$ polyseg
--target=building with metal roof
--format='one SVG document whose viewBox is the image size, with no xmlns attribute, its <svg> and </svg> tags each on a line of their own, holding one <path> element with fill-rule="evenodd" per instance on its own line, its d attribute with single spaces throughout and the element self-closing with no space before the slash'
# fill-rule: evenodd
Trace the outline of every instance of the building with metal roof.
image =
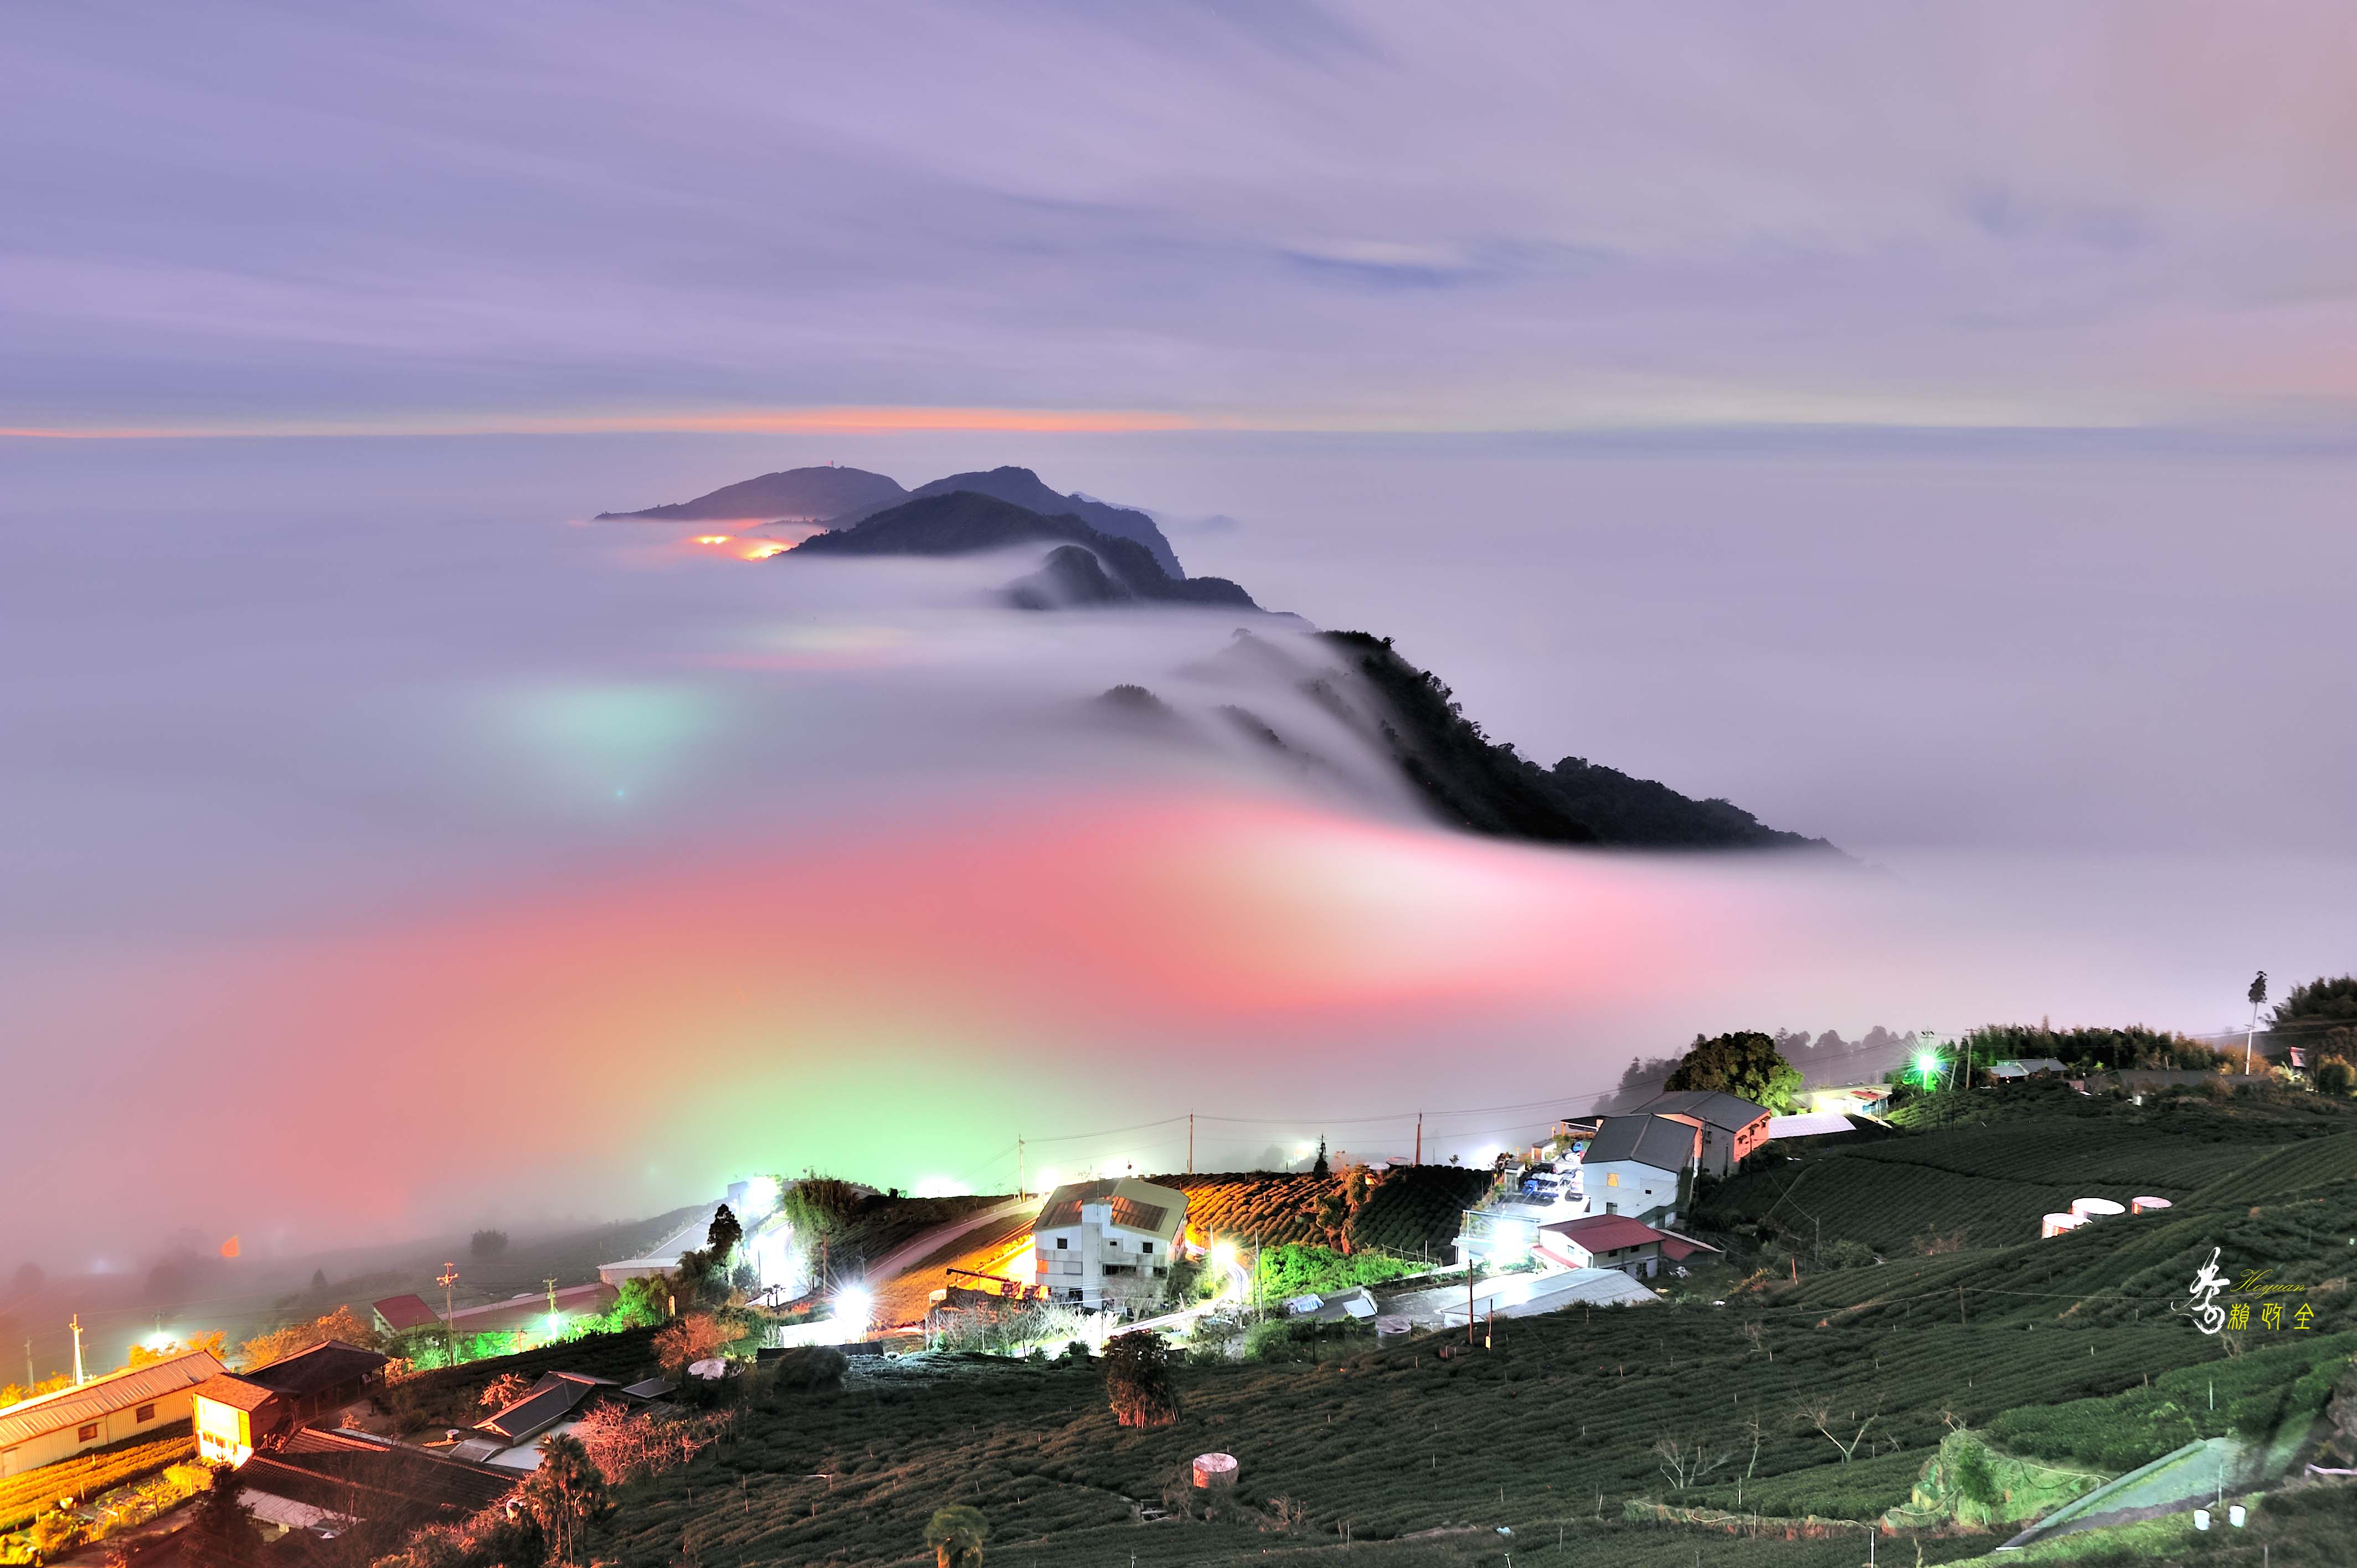
<svg viewBox="0 0 2357 1568">
<path fill-rule="evenodd" d="M 1032 1227 L 1036 1283 L 1058 1300 L 1096 1308 L 1113 1305 L 1146 1305 L 1165 1297 L 1169 1266 L 1184 1229 L 1188 1202 L 1186 1193 L 1127 1176 L 1067 1184 L 1049 1194 Z"/>
<path fill-rule="evenodd" d="M 439 1315 L 418 1294 L 405 1294 L 373 1302 L 371 1311 L 385 1333 L 396 1333 L 434 1325 L 439 1321 Z"/>
<path fill-rule="evenodd" d="M 362 1520 L 407 1528 L 462 1520 L 499 1502 L 515 1487 L 518 1476 L 368 1434 L 343 1431 L 310 1430 L 296 1434 L 278 1450 L 254 1455 L 241 1470 L 240 1504 L 256 1519 L 285 1530 Z"/>
<path fill-rule="evenodd" d="M 1665 1262 L 1674 1265 L 1700 1251 L 1717 1251 L 1706 1244 L 1623 1215 L 1604 1214 L 1542 1226 L 1536 1250 L 1548 1261 L 1571 1269 L 1598 1268 L 1620 1271 L 1632 1278 L 1652 1278 Z"/>
<path fill-rule="evenodd" d="M 1692 1122 L 1702 1133 L 1697 1168 L 1704 1174 L 1723 1176 L 1768 1141 L 1770 1112 L 1763 1107 L 1732 1094 L 1715 1090 L 1667 1091 L 1635 1108 L 1635 1113 L 1671 1116 Z"/>
<path fill-rule="evenodd" d="M 192 1391 L 191 1411 L 200 1457 L 242 1466 L 259 1447 L 273 1446 L 306 1424 L 335 1413 L 367 1398 L 382 1385 L 388 1357 L 340 1340 L 329 1340 L 242 1373 L 221 1372 Z"/>
<path fill-rule="evenodd" d="M 458 1309 L 447 1319 L 456 1334 L 511 1333 L 518 1336 L 518 1348 L 560 1336 L 581 1318 L 604 1314 L 619 1297 L 619 1288 L 601 1280 L 557 1289 L 553 1294 L 546 1292 L 520 1294 L 501 1302 Z"/>
<path fill-rule="evenodd" d="M 1603 1118 L 1581 1161 L 1582 1189 L 1589 1211 L 1674 1222 L 1674 1216 L 1687 1195 L 1689 1177 L 1700 1160 L 1703 1131 L 1691 1117 L 1640 1113 Z"/>
<path fill-rule="evenodd" d="M 192 1391 L 223 1370 L 222 1363 L 208 1351 L 191 1350 L 154 1363 L 91 1379 L 76 1386 L 0 1408 L 0 1477 L 16 1476 L 82 1452 L 152 1433 L 189 1418 Z"/>
</svg>

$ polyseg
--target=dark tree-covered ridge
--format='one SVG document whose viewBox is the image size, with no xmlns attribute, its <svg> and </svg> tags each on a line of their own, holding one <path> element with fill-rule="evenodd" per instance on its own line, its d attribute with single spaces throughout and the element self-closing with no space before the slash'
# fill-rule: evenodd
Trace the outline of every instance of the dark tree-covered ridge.
<svg viewBox="0 0 2357 1568">
<path fill-rule="evenodd" d="M 1391 710 L 1380 731 L 1398 765 L 1434 811 L 1447 821 L 1479 832 L 1549 843 L 1653 849 L 1784 848 L 1838 853 L 1827 841 L 1772 828 L 1723 799 L 1694 800 L 1664 786 L 1577 757 L 1566 757 L 1548 769 L 1520 756 L 1512 745 L 1491 742 L 1478 724 L 1465 717 L 1449 687 L 1437 676 L 1401 659 L 1389 639 L 1353 630 L 1323 634 L 1343 650 Z"/>
</svg>

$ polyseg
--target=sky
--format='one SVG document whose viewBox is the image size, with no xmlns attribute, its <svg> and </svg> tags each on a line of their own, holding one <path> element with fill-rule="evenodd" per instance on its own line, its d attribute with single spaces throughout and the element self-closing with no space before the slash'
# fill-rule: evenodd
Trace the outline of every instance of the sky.
<svg viewBox="0 0 2357 1568">
<path fill-rule="evenodd" d="M 2357 390 L 2357 16 L 2333 4 L 1751 7 L 1318 5 L 1293 0 L 1092 6 L 1049 4 L 820 6 L 114 5 L 47 8 L 12 19 L 5 115 L 12 145 L 0 285 L 10 302 L 0 426 L 82 433 L 133 430 L 779 428 L 1063 415 L 1065 423 L 1419 431 L 1768 424 L 2345 428 Z"/>
<path fill-rule="evenodd" d="M 1702 1030 L 1964 1028 L 1993 1018 L 2225 1029 L 2255 967 L 2292 980 L 2352 967 L 2357 671 L 2349 658 L 2357 18 L 2338 7 L 1500 8 L 1037 5 L 942 7 L 81 6 L 11 16 L 0 120 L 19 156 L 0 173 L 0 980 L 12 1089 L 60 1111 L 0 1138 L 0 1251 L 68 1272 L 240 1237 L 260 1257 L 450 1229 L 658 1213 L 755 1167 L 1006 1189 L 1020 1137 L 1048 1170 L 1174 1165 L 1189 1110 L 1208 1164 L 1294 1159 L 1318 1137 L 1393 1154 L 1425 1110 L 1436 1148 L 1476 1159 Z M 999 463 L 1161 515 L 1181 558 L 1318 626 L 1383 633 L 1528 757 L 1584 756 L 1839 843 L 1867 870 L 1577 856 L 1446 833 L 1338 736 L 1318 779 L 1229 746 L 1146 744 L 1090 719 L 1095 693 L 1135 680 L 1188 709 L 1297 700 L 1222 672 L 1223 616 L 1019 617 L 991 598 L 1027 563 L 750 563 L 676 530 L 590 520 L 831 459 L 920 481 Z M 88 1169 L 99 1126 L 139 1155 Z"/>
</svg>

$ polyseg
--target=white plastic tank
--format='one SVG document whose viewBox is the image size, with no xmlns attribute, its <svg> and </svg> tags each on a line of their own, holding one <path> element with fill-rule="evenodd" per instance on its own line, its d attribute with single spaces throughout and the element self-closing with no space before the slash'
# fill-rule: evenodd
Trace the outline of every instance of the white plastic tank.
<svg viewBox="0 0 2357 1568">
<path fill-rule="evenodd" d="M 2153 1196 L 2139 1196 L 2131 1200 L 2131 1213 L 2142 1214 L 2169 1209 L 2173 1207 L 2171 1200 Z"/>
<path fill-rule="evenodd" d="M 2081 1197 L 2073 1200 L 2071 1207 L 2072 1212 L 2088 1219 L 2121 1215 L 2126 1212 L 2126 1206 L 2115 1200 L 2093 1197 Z"/>
<path fill-rule="evenodd" d="M 2087 1224 L 2087 1217 L 2075 1213 L 2048 1213 L 2041 1218 L 2040 1239 L 2047 1239 Z"/>
<path fill-rule="evenodd" d="M 1238 1463 L 1234 1456 L 1221 1451 L 1198 1455 L 1192 1462 L 1192 1484 L 1199 1488 L 1232 1487 L 1237 1477 Z"/>
</svg>

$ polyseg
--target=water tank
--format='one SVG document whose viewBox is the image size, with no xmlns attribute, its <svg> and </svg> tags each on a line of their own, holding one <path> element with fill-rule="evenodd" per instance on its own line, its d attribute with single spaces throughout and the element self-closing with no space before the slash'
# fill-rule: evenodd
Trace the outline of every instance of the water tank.
<svg viewBox="0 0 2357 1568">
<path fill-rule="evenodd" d="M 1378 1345 L 1385 1345 L 1398 1342 L 1409 1337 L 1413 1331 L 1413 1321 L 1405 1315 L 1383 1315 L 1376 1316 L 1373 1326 Z"/>
<path fill-rule="evenodd" d="M 2042 1217 L 2040 1233 L 2041 1239 L 2050 1238 L 2068 1230 L 2074 1230 L 2087 1223 L 2087 1217 L 2075 1213 L 2049 1213 Z"/>
<path fill-rule="evenodd" d="M 2081 1197 L 2073 1200 L 2071 1208 L 2072 1212 L 2088 1219 L 2120 1215 L 2126 1212 L 2126 1206 L 2115 1200 L 2093 1197 Z"/>
<path fill-rule="evenodd" d="M 2163 1197 L 2149 1196 L 2141 1196 L 2131 1199 L 2131 1213 L 2141 1214 L 2168 1209 L 2173 1207 L 2171 1201 Z"/>
<path fill-rule="evenodd" d="M 1199 1455 L 1192 1461 L 1192 1480 L 1195 1487 L 1200 1488 L 1232 1487 L 1237 1477 L 1238 1462 L 1232 1455 L 1216 1452 Z"/>
</svg>

